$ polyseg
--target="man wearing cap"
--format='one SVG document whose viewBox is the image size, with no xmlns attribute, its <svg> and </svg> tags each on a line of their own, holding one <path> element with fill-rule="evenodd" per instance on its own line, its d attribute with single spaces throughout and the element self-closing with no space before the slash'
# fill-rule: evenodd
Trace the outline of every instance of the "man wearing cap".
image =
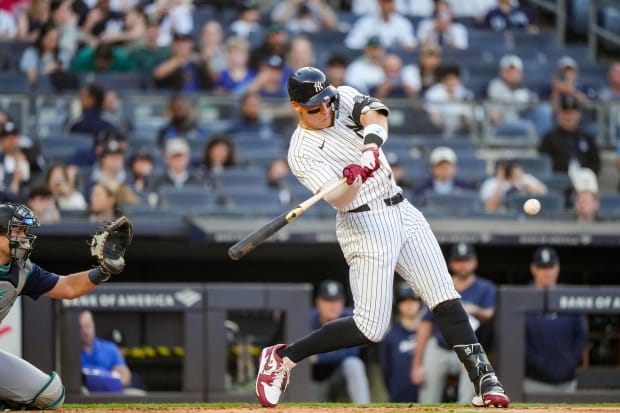
<svg viewBox="0 0 620 413">
<path fill-rule="evenodd" d="M 589 223 L 601 220 L 601 218 L 598 214 L 600 207 L 599 190 L 597 178 L 593 171 L 587 168 L 580 168 L 571 174 L 572 185 L 575 192 L 574 205 L 574 211 L 576 222 Z"/>
<path fill-rule="evenodd" d="M 419 385 L 419 403 L 442 403 L 447 380 L 450 375 L 459 375 L 459 381 L 457 402 L 462 403 L 469 403 L 473 395 L 466 371 L 460 364 L 458 359 L 439 331 L 432 312 L 427 312 L 423 317 L 417 332 L 417 346 L 411 369 L 411 378 L 412 382 Z M 496 287 L 493 282 L 475 275 L 478 263 L 475 248 L 470 244 L 461 242 L 452 246 L 449 253 L 448 264 L 456 290 L 460 293 L 462 305 L 469 317 L 469 321 L 479 340 L 488 339 L 490 322 L 494 314 L 496 303 Z"/>
<path fill-rule="evenodd" d="M 579 72 L 578 65 L 575 59 L 567 55 L 558 59 L 556 66 L 556 71 L 551 83 L 551 100 L 556 106 L 561 103 L 559 101 L 561 95 L 570 95 L 577 99 L 580 104 L 592 99 L 596 98 L 596 90 L 587 86 L 579 81 Z"/>
<path fill-rule="evenodd" d="M 462 24 L 454 21 L 454 16 L 450 2 L 445 0 L 435 1 L 435 6 L 432 16 L 421 21 L 418 27 L 417 36 L 421 44 L 436 43 L 448 49 L 459 49 L 463 50 L 468 48 L 468 35 L 467 28 Z"/>
<path fill-rule="evenodd" d="M 410 368 L 416 347 L 416 333 L 423 311 L 422 299 L 405 283 L 399 283 L 396 293 L 396 312 L 397 320 L 393 326 L 379 344 L 379 359 L 385 386 L 389 394 L 389 402 L 418 402 L 418 386 L 412 383 L 410 379 Z"/>
<path fill-rule="evenodd" d="M 285 61 L 281 56 L 275 54 L 266 58 L 262 63 L 258 72 L 246 89 L 246 93 L 258 93 L 261 97 L 268 98 L 282 98 L 288 96 L 286 88 L 286 83 L 291 72 L 290 68 L 287 67 Z"/>
<path fill-rule="evenodd" d="M 580 128 L 581 112 L 581 106 L 577 98 L 572 95 L 562 94 L 559 100 L 559 109 L 557 113 L 557 126 L 542 137 L 538 150 L 541 154 L 547 154 L 552 159 L 552 171 L 562 173 L 570 173 L 571 169 L 580 167 L 587 168 L 598 174 L 600 169 L 600 155 L 598 146 L 595 138 Z"/>
<path fill-rule="evenodd" d="M 576 369 L 580 362 L 587 343 L 587 325 L 584 317 L 578 314 L 558 313 L 527 313 L 526 318 L 526 363 L 523 389 L 525 393 L 550 392 L 573 392 L 577 389 Z M 545 246 L 537 249 L 534 254 L 530 266 L 530 270 L 533 280 L 533 287 L 539 289 L 547 289 L 556 287 L 560 271 L 560 261 L 556 250 L 550 247 Z"/>
<path fill-rule="evenodd" d="M 524 118 L 521 114 L 528 109 L 537 101 L 537 97 L 536 93 L 523 86 L 523 63 L 520 57 L 516 55 L 505 55 L 500 59 L 499 66 L 499 76 L 490 81 L 487 88 L 487 95 L 489 100 L 493 101 L 496 105 L 491 105 L 489 114 L 492 125 L 497 126 L 496 134 L 522 134 L 534 133 L 534 126 L 531 121 Z"/>
<path fill-rule="evenodd" d="M 2 170 L 4 179 L 3 187 L 18 197 L 25 194 L 21 192 L 26 189 L 31 179 L 31 166 L 26 156 L 20 147 L 20 133 L 16 124 L 12 121 L 7 121 L 2 127 L 0 131 L 0 147 L 3 151 L 0 154 L 0 166 Z"/>
<path fill-rule="evenodd" d="M 268 26 L 264 36 L 263 42 L 258 46 L 252 49 L 250 53 L 250 57 L 248 65 L 251 70 L 258 72 L 262 63 L 268 58 L 273 55 L 279 55 L 283 60 L 290 50 L 289 35 L 284 25 L 277 22 L 275 22 Z"/>
<path fill-rule="evenodd" d="M 190 160 L 190 147 L 186 140 L 182 138 L 175 138 L 166 140 L 164 154 L 166 167 L 166 171 L 156 177 L 153 183 L 153 190 L 156 191 L 161 187 L 171 185 L 177 188 L 181 188 L 188 185 L 203 185 L 204 183 L 200 176 L 192 172 L 189 168 Z"/>
<path fill-rule="evenodd" d="M 311 1 L 285 0 L 277 3 L 273 9 L 271 16 L 271 20 L 285 25 L 289 32 L 294 34 L 301 33 L 316 33 L 322 30 L 337 30 L 338 17 L 328 2 L 320 1 Z"/>
<path fill-rule="evenodd" d="M 347 394 L 351 402 L 361 404 L 370 403 L 370 391 L 365 366 L 360 357 L 362 347 L 350 347 L 311 356 L 309 361 L 312 365 L 312 374 L 319 401 L 334 401 L 334 396 L 338 396 L 338 390 L 346 387 Z M 352 316 L 352 308 L 345 308 L 346 297 L 343 284 L 335 280 L 327 279 L 319 284 L 315 301 L 315 308 L 311 315 L 311 329 L 316 330 L 328 323 L 339 318 Z"/>
<path fill-rule="evenodd" d="M 431 176 L 427 181 L 421 183 L 415 188 L 414 195 L 417 203 L 421 205 L 426 205 L 426 197 L 430 194 L 446 194 L 469 193 L 475 193 L 475 185 L 457 177 L 457 156 L 453 149 L 445 146 L 438 146 L 432 150 L 429 157 L 429 161 Z"/>
<path fill-rule="evenodd" d="M 413 51 L 417 46 L 417 41 L 414 32 L 413 24 L 404 16 L 395 10 L 394 0 L 376 0 L 379 5 L 379 13 L 374 13 L 363 16 L 356 20 L 344 41 L 345 46 L 351 49 L 362 49 L 366 44 L 369 36 L 378 36 L 383 47 L 388 48 L 398 49 L 406 51 Z"/>
<path fill-rule="evenodd" d="M 353 86 L 364 93 L 368 93 L 383 81 L 385 76 L 382 65 L 385 54 L 385 49 L 382 45 L 379 36 L 370 36 L 367 40 L 366 46 L 362 55 L 357 58 L 350 63 L 345 70 L 344 79 L 345 84 Z"/>
</svg>

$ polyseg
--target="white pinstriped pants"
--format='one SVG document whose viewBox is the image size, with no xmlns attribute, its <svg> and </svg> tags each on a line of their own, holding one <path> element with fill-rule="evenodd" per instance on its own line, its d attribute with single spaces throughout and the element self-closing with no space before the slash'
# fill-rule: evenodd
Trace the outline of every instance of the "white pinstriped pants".
<svg viewBox="0 0 620 413">
<path fill-rule="evenodd" d="M 444 257 L 437 241 L 422 213 L 406 200 L 396 205 L 387 206 L 381 198 L 368 204 L 371 211 L 353 213 L 339 212 L 337 216 L 337 237 L 345 258 L 349 266 L 349 278 L 354 304 L 354 319 L 358 328 L 370 341 L 379 342 L 389 326 L 392 311 L 393 289 L 393 277 L 395 271 L 417 292 L 428 306 L 432 309 L 442 302 L 460 297 L 453 284 Z"/>
</svg>

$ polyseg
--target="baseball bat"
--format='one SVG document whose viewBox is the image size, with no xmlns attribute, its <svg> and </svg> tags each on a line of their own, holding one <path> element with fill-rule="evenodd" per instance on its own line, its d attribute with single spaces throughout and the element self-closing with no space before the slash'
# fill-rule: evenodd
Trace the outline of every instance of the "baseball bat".
<svg viewBox="0 0 620 413">
<path fill-rule="evenodd" d="M 330 193 L 341 186 L 346 183 L 346 178 L 342 178 L 321 190 L 317 193 L 304 201 L 294 208 L 282 214 L 268 223 L 262 226 L 239 241 L 228 249 L 228 254 L 231 259 L 237 261 L 246 255 L 267 239 L 286 225 L 294 220 L 302 214 L 313 205 Z"/>
</svg>

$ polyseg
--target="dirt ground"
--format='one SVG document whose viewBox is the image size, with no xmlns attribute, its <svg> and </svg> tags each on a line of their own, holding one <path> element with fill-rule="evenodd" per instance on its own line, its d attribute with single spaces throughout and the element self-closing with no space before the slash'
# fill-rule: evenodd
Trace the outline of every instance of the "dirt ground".
<svg viewBox="0 0 620 413">
<path fill-rule="evenodd" d="M 466 413 L 477 412 L 500 413 L 505 410 L 490 408 L 482 408 L 464 407 L 453 405 L 431 406 L 408 405 L 387 406 L 383 405 L 379 406 L 317 406 L 282 405 L 271 409 L 262 408 L 257 405 L 252 405 L 233 407 L 220 405 L 216 406 L 167 406 L 156 406 L 95 407 L 63 408 L 61 413 L 119 413 L 123 412 L 134 413 L 150 412 L 159 413 L 285 413 L 404 413 L 408 412 L 417 413 L 432 413 L 437 412 Z M 515 405 L 504 411 L 508 413 L 603 413 L 620 412 L 620 406 L 572 405 L 539 405 L 533 406 Z"/>
</svg>

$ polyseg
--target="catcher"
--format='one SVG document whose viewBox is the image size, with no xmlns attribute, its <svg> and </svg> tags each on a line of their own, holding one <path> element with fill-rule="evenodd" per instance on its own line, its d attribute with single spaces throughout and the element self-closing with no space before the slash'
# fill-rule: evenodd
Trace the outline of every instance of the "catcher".
<svg viewBox="0 0 620 413">
<path fill-rule="evenodd" d="M 19 295 L 28 296 L 35 299 L 42 295 L 57 299 L 72 299 L 88 293 L 101 283 L 106 281 L 114 274 L 120 273 L 125 265 L 124 254 L 132 239 L 133 229 L 131 222 L 124 216 L 99 228 L 93 236 L 90 243 L 91 254 L 96 258 L 98 266 L 92 269 L 63 276 L 45 270 L 29 260 L 36 238 L 29 230 L 40 225 L 36 214 L 24 205 L 4 203 L 0 205 L 0 322 L 4 319 Z M 54 409 L 62 406 L 65 394 L 64 387 L 59 376 L 54 372 L 48 375 L 26 361 L 0 349 L 0 412 L 6 408 L 17 410 L 41 409 Z"/>
</svg>

